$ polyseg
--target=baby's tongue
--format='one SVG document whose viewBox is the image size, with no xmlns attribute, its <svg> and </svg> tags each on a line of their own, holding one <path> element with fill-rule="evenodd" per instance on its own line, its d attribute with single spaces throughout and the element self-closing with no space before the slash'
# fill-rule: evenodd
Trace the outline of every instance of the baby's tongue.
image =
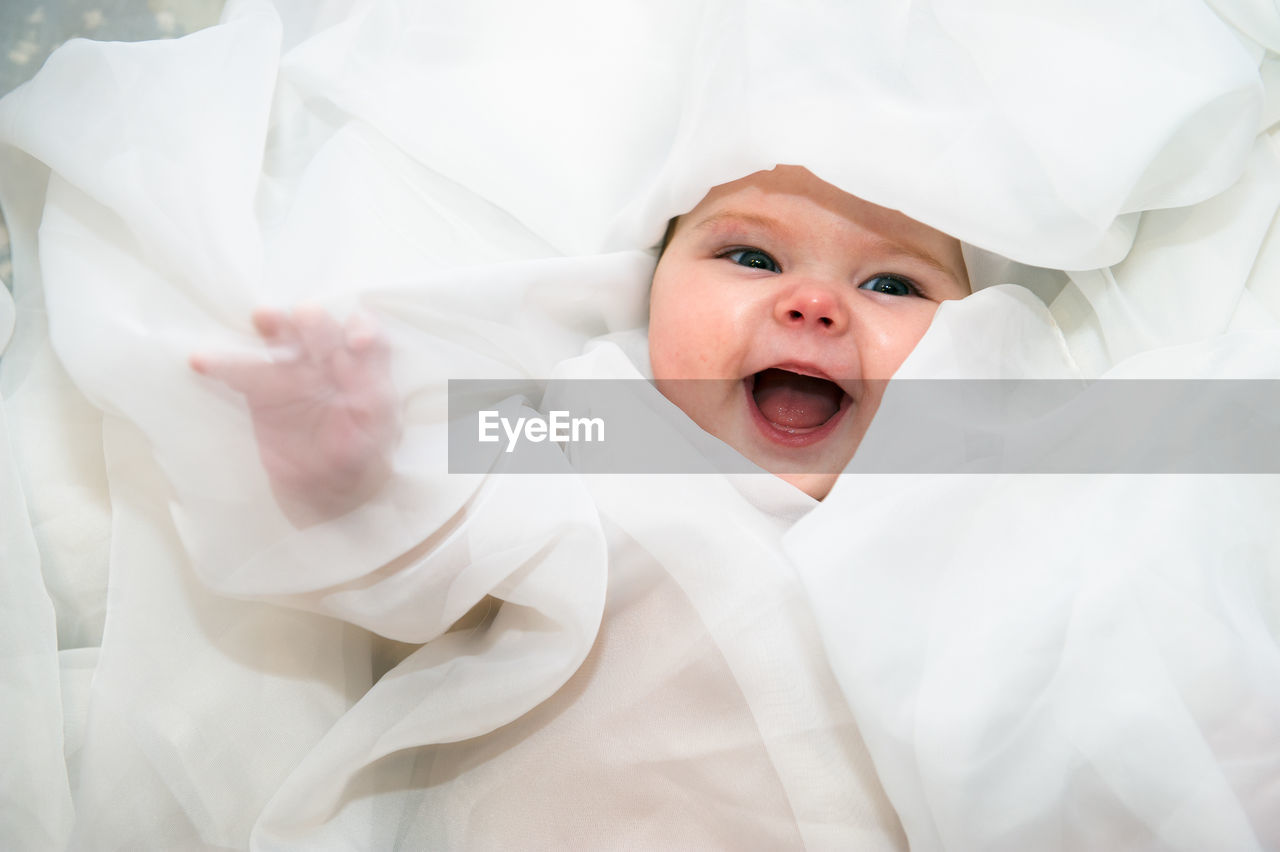
<svg viewBox="0 0 1280 852">
<path fill-rule="evenodd" d="M 768 369 L 756 375 L 754 384 L 753 393 L 757 406 L 765 418 L 776 425 L 786 428 L 809 428 L 822 425 L 837 412 L 843 391 L 832 382 L 814 377 L 805 376 L 779 369 Z"/>
</svg>

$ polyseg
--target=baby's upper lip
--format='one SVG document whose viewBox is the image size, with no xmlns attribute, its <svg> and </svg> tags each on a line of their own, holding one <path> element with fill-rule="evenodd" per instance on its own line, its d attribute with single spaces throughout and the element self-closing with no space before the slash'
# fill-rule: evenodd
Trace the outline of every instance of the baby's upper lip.
<svg viewBox="0 0 1280 852">
<path fill-rule="evenodd" d="M 779 369 L 799 374 L 823 379 L 837 383 L 835 378 L 820 367 L 810 363 L 791 361 L 772 365 L 763 369 Z"/>
<path fill-rule="evenodd" d="M 802 361 L 784 361 L 764 366 L 750 374 L 753 376 L 768 369 L 777 369 L 812 377 L 827 380 L 838 386 L 847 394 L 856 399 L 855 393 L 857 381 L 847 377 L 837 377 L 827 370 L 815 363 Z"/>
</svg>

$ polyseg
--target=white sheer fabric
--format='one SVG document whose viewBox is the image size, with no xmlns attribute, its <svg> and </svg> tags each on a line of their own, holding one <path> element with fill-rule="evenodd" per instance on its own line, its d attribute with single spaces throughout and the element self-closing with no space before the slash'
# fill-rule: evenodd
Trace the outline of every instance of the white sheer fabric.
<svg viewBox="0 0 1280 852">
<path fill-rule="evenodd" d="M 1280 490 L 1275 476 L 1025 474 L 849 475 L 784 538 L 784 547 L 804 576 L 837 673 L 913 849 L 1266 849 L 1280 836 L 1280 666 L 1277 586 L 1280 545 L 1273 528 Z M 942 309 L 927 338 L 894 378 L 1081 378 L 1082 374 L 1045 306 L 1016 289 L 1001 286 Z M 1107 378 L 1277 378 L 1276 333 L 1272 330 L 1215 335 L 1198 343 L 1152 350 L 1113 367 Z M 940 421 L 946 431 L 1050 459 L 1078 438 L 1053 421 L 1079 422 L 1079 410 L 1050 413 L 974 407 L 971 421 Z M 1189 413 L 1193 435 L 1229 442 L 1251 411 L 1208 408 Z M 878 428 L 894 421 L 895 390 L 891 387 L 859 453 L 900 438 Z"/>
<path fill-rule="evenodd" d="M 633 366 L 608 342 L 580 355 L 591 338 L 643 327 L 651 251 L 669 217 L 690 208 L 710 186 L 780 162 L 803 164 L 828 181 L 965 239 L 977 284 L 1029 283 L 1049 304 L 1000 286 L 943 308 L 903 377 L 1280 377 L 1280 259 L 1273 227 L 1280 186 L 1274 137 L 1280 18 L 1268 3 L 1183 0 L 1164 4 L 836 3 L 299 3 L 230 4 L 221 25 L 171 43 L 65 45 L 34 80 L 0 101 L 0 190 L 14 248 L 13 334 L 0 362 L 0 508 L 2 839 L 9 848 L 416 848 L 450 846 L 783 846 L 945 849 L 1266 848 L 1280 841 L 1280 660 L 1274 477 L 846 477 L 818 508 L 770 478 L 446 475 L 444 379 L 632 375 Z M 391 486 L 349 516 L 298 531 L 272 501 L 242 400 L 187 369 L 192 349 L 258 347 L 247 320 L 254 305 L 303 302 L 376 314 L 389 334 L 407 423 Z M 448 631 L 478 604 L 479 627 Z"/>
</svg>

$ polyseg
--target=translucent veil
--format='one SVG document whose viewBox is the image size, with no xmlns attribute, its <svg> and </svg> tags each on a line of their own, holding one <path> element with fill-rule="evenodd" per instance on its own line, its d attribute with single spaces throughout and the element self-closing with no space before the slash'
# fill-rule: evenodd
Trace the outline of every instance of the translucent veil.
<svg viewBox="0 0 1280 852">
<path fill-rule="evenodd" d="M 14 249 L 14 294 L 0 291 L 0 519 L 0 678 L 4 797 L 0 836 L 14 848 L 77 847 L 358 845 L 400 783 L 378 763 L 403 748 L 475 737 L 503 726 L 552 694 L 584 659 L 600 620 L 607 554 L 591 498 L 573 479 L 445 475 L 445 379 L 544 378 L 596 336 L 643 327 L 653 251 L 668 218 L 691 208 L 709 187 L 779 163 L 802 164 L 827 181 L 962 238 L 978 294 L 943 308 L 900 378 L 1280 379 L 1280 255 L 1272 227 L 1280 196 L 1275 136 L 1280 16 L 1269 4 L 1242 1 L 1111 4 L 670 2 L 583 3 L 231 2 L 220 25 L 168 43 L 67 43 L 30 82 L 0 101 L 0 194 Z M 1274 475 L 891 475 L 850 474 L 781 540 L 802 579 L 831 665 L 913 849 L 1263 848 L 1280 840 L 1280 547 L 1272 526 L 1280 500 Z M 375 314 L 391 338 L 406 427 L 391 486 L 353 514 L 298 531 L 272 500 L 242 399 L 188 370 L 193 349 L 257 350 L 250 310 L 307 301 Z M 486 596 L 501 597 L 502 642 L 480 653 L 447 628 Z M 1032 428 L 1049 454 L 1063 434 L 1052 413 L 981 412 L 986 433 Z M 1241 412 L 1204 410 L 1204 429 L 1228 429 Z M 873 425 L 866 447 L 895 441 L 887 425 Z M 414 571 L 383 570 L 416 550 Z"/>
</svg>

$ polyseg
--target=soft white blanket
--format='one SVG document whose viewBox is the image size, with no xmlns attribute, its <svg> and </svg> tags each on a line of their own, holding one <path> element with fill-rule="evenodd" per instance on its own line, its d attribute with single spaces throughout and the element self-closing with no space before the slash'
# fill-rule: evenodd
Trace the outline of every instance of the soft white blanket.
<svg viewBox="0 0 1280 852">
<path fill-rule="evenodd" d="M 637 575 L 674 599 L 663 635 L 686 637 L 723 683 L 692 695 L 686 718 L 724 718 L 724 751 L 766 760 L 699 762 L 706 738 L 671 744 L 672 782 L 709 826 L 769 825 L 758 837 L 819 847 L 857 834 L 917 849 L 1268 848 L 1280 843 L 1280 543 L 1273 529 L 1280 498 L 1275 476 L 846 475 L 821 505 L 708 475 L 681 480 L 446 475 L 445 379 L 549 377 L 600 335 L 643 328 L 653 243 L 713 185 L 777 163 L 797 163 L 849 191 L 961 237 L 977 285 L 989 288 L 943 309 L 899 378 L 1280 379 L 1280 255 L 1272 227 L 1280 196 L 1275 137 L 1280 15 L 1266 2 L 874 3 L 693 2 L 576 3 L 232 2 L 221 25 L 173 42 L 66 44 L 35 79 L 0 101 L 0 194 L 14 249 L 14 294 L 1 291 L 0 594 L 0 840 L 10 848 L 382 848 L 492 839 L 535 825 L 529 844 L 672 842 L 659 833 L 576 835 L 573 814 L 616 813 L 627 786 L 577 784 L 558 799 L 538 775 L 558 743 L 529 713 L 575 712 L 566 684 L 589 683 L 591 709 L 611 706 L 583 662 L 606 647 L 598 624 Z M 272 501 L 242 400 L 187 369 L 193 348 L 255 348 L 250 309 L 306 301 L 373 312 L 388 330 L 407 423 L 392 485 L 356 513 L 298 531 Z M 680 717 L 645 718 L 644 696 L 620 691 L 611 723 L 549 778 L 628 777 Z M 965 411 L 942 425 L 1008 439 L 1030 460 L 1058 452 L 1080 407 L 1061 412 Z M 511 766 L 491 801 L 474 773 L 430 771 L 449 741 L 470 743 L 457 765 Z M 444 631 L 487 595 L 506 601 L 483 637 Z M 1188 435 L 1229 435 L 1245 412 L 1204 406 Z M 894 443 L 893 389 L 859 456 Z M 644 661 L 643 631 L 627 625 L 621 660 Z M 646 553 L 641 574 L 621 572 L 608 553 Z M 433 794 L 472 805 L 446 818 L 425 805 Z M 656 811 L 626 815 L 629 826 L 677 825 Z M 1276 423 L 1276 403 L 1263 400 L 1247 416 Z M 670 690 L 680 674 L 674 662 L 655 667 Z M 746 782 L 741 767 L 768 764 L 768 778 Z M 738 845 L 731 833 L 688 840 Z M 651 746 L 628 747 L 628 724 Z"/>
</svg>

